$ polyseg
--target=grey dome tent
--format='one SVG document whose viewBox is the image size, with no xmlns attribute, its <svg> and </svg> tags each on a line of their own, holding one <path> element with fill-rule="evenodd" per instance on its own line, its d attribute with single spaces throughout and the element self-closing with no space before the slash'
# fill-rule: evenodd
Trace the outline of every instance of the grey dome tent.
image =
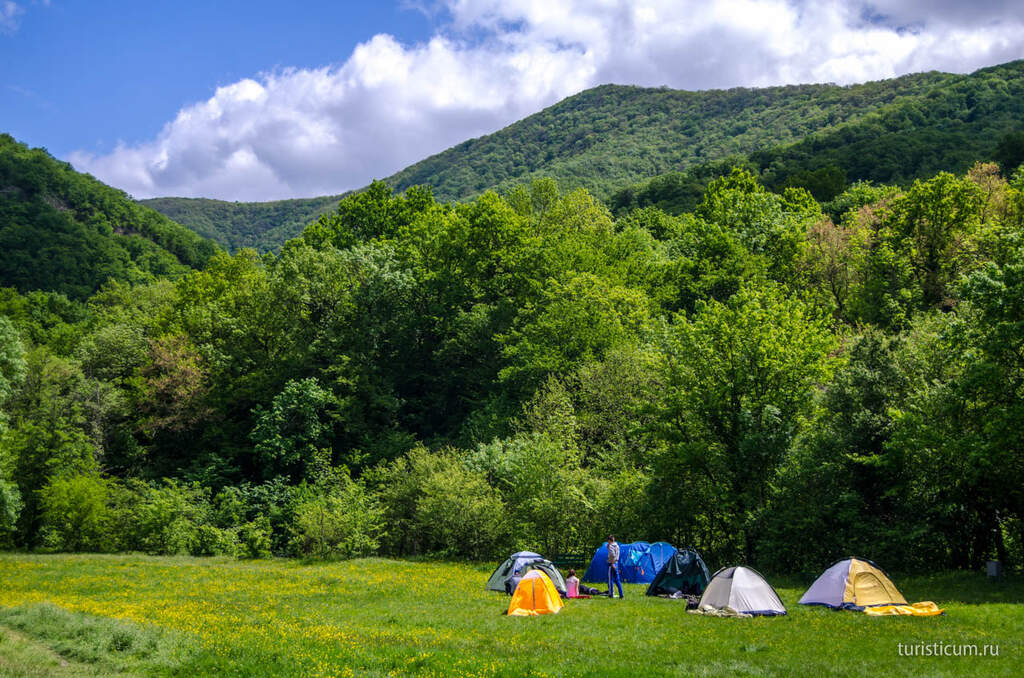
<svg viewBox="0 0 1024 678">
<path fill-rule="evenodd" d="M 699 554 L 694 550 L 687 548 L 677 550 L 664 564 L 649 586 L 646 592 L 647 596 L 668 595 L 679 593 L 696 596 L 703 593 L 710 579 L 709 571 Z"/>
<path fill-rule="evenodd" d="M 549 577 L 557 590 L 564 597 L 566 593 L 566 585 L 563 577 L 554 564 L 544 558 L 540 554 L 525 551 L 512 554 L 509 558 L 497 567 L 488 580 L 485 586 L 487 590 L 505 592 L 505 583 L 518 569 L 521 575 L 525 575 L 530 570 L 541 570 Z"/>
<path fill-rule="evenodd" d="M 739 566 L 724 568 L 715 573 L 699 601 L 698 609 L 702 610 L 707 606 L 719 610 L 729 607 L 737 612 L 757 616 L 773 616 L 786 614 L 786 609 L 777 593 L 760 574 L 751 568 Z"/>
</svg>

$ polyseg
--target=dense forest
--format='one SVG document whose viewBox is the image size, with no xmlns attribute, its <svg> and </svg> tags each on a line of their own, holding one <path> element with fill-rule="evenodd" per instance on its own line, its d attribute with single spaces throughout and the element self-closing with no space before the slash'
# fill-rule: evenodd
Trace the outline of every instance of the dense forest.
<svg viewBox="0 0 1024 678">
<path fill-rule="evenodd" d="M 1024 559 L 1024 167 L 978 164 L 959 174 L 939 173 L 900 186 L 857 182 L 822 205 L 804 188 L 762 185 L 757 174 L 739 167 L 712 175 L 693 208 L 676 215 L 651 207 L 613 213 L 590 193 L 544 178 L 459 203 L 440 203 L 426 187 L 395 193 L 382 181 L 350 196 L 275 253 L 218 253 L 181 277 L 113 276 L 98 288 L 11 284 L 0 297 L 0 543 L 26 549 L 212 554 L 350 556 L 370 553 L 491 559 L 524 547 L 548 552 L 589 551 L 605 534 L 694 545 L 714 561 L 737 559 L 768 571 L 819 570 L 829 559 L 854 552 L 902 569 L 968 568 L 994 555 L 1013 567 Z M 930 86 L 953 77 L 931 74 L 901 80 Z M 850 93 L 875 89 L 833 88 L 838 111 Z M 590 96 L 621 96 L 629 90 L 603 87 Z M 752 92 L 722 93 L 726 105 Z M 811 90 L 785 88 L 799 103 Z"/>
<path fill-rule="evenodd" d="M 233 252 L 245 248 L 251 248 L 261 252 L 277 251 L 284 242 L 300 235 L 306 226 L 321 216 L 335 209 L 342 195 L 315 198 L 257 202 L 233 202 L 200 198 L 156 198 L 137 201 L 142 205 L 156 211 L 202 235 L 213 240 L 227 250 Z"/>
<path fill-rule="evenodd" d="M 56 291 L 75 299 L 85 299 L 109 279 L 136 282 L 176 276 L 204 264 L 218 249 L 215 244 L 152 210 L 136 204 L 123 192 L 105 185 L 89 176 L 75 172 L 69 164 L 56 161 L 44 149 L 31 149 L 5 134 L 0 134 L 0 282 L 21 291 L 42 290 Z"/>
<path fill-rule="evenodd" d="M 614 192 L 609 203 L 615 214 L 651 205 L 675 214 L 694 209 L 709 179 L 727 173 L 732 166 L 741 165 L 758 174 L 763 184 L 774 190 L 790 187 L 807 188 L 817 200 L 830 201 L 853 183 L 867 181 L 905 185 L 943 170 L 962 174 L 978 160 L 995 160 L 1004 166 L 1017 167 L 1024 159 L 1024 61 L 987 69 L 948 83 L 921 96 L 907 96 L 847 124 L 819 131 L 797 142 L 756 151 L 747 156 L 702 163 L 684 171 L 664 174 Z"/>
<path fill-rule="evenodd" d="M 1024 60 L 962 76 L 934 72 L 851 86 L 815 85 L 696 92 L 608 85 L 587 90 L 491 135 L 471 140 L 419 162 L 383 181 L 400 192 L 414 185 L 430 185 L 438 200 L 464 200 L 490 190 L 505 192 L 536 177 L 554 177 L 563 189 L 586 188 L 619 216 L 638 207 L 655 206 L 675 216 L 695 209 L 709 181 L 740 165 L 755 173 L 767 188 L 804 187 L 819 201 L 830 201 L 855 182 L 867 180 L 906 186 L 944 170 L 962 175 L 977 161 L 998 161 L 1013 167 L 1024 158 Z M 233 251 L 245 247 L 274 252 L 312 220 L 335 207 L 340 196 L 260 203 L 233 203 L 201 199 L 163 198 L 141 202 Z"/>
</svg>

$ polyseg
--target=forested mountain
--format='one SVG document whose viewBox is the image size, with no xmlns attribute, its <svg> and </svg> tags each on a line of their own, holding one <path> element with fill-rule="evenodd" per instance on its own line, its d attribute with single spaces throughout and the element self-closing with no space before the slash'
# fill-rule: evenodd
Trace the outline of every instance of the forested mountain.
<svg viewBox="0 0 1024 678">
<path fill-rule="evenodd" d="M 615 192 L 609 204 L 616 213 L 651 205 L 676 214 L 694 209 L 709 178 L 728 172 L 731 166 L 742 165 L 759 174 L 763 183 L 774 190 L 796 185 L 809 189 L 818 200 L 830 200 L 853 182 L 868 181 L 906 185 L 913 180 L 944 171 L 963 173 L 977 161 L 995 160 L 1010 171 L 1024 161 L 1024 60 L 981 70 L 969 76 L 949 79 L 921 94 L 900 97 L 889 104 L 844 125 L 829 126 L 794 143 L 774 146 L 723 162 L 708 162 L 681 172 L 665 174 Z"/>
<path fill-rule="evenodd" d="M 538 174 L 555 178 L 566 188 L 582 186 L 604 200 L 621 187 L 662 174 L 729 157 L 762 152 L 755 163 L 771 171 L 770 184 L 786 181 L 791 175 L 837 165 L 848 170 L 848 181 L 864 178 L 898 181 L 931 175 L 940 170 L 965 171 L 975 160 L 988 159 L 1000 136 L 1020 128 L 1024 106 L 1024 61 L 1017 61 L 964 76 L 933 72 L 850 86 L 812 85 L 693 92 L 608 85 L 587 90 L 491 135 L 468 141 L 414 165 L 384 180 L 400 191 L 412 185 L 430 185 L 440 199 L 461 199 L 489 189 L 501 190 Z"/>
<path fill-rule="evenodd" d="M 468 141 L 415 164 L 384 180 L 399 192 L 413 185 L 428 185 L 439 200 L 462 200 L 492 189 L 503 191 L 537 176 L 554 177 L 564 189 L 585 187 L 618 213 L 653 204 L 673 214 L 692 210 L 709 180 L 737 166 L 747 167 L 772 189 L 794 186 L 806 187 L 820 200 L 829 200 L 857 180 L 902 184 L 943 171 L 964 172 L 976 161 L 997 159 L 999 142 L 1024 130 L 1024 60 L 963 75 L 933 72 L 850 86 L 806 85 L 752 89 L 686 91 L 607 85 L 587 90 L 493 134 Z M 337 197 L 260 203 L 229 203 L 203 200 L 161 199 L 142 202 L 232 249 L 250 245 L 262 251 L 272 251 L 337 202 Z"/>
<path fill-rule="evenodd" d="M 140 200 L 139 203 L 156 211 L 233 251 L 246 247 L 264 251 L 274 251 L 286 241 L 300 235 L 304 228 L 323 214 L 333 210 L 343 195 L 263 202 L 234 202 L 197 198 L 159 198 Z"/>
<path fill-rule="evenodd" d="M 0 137 L 0 286 L 13 287 L 21 291 L 44 290 L 59 292 L 73 298 L 86 298 L 109 279 L 138 283 L 153 277 L 176 277 L 194 268 L 201 268 L 218 249 L 215 244 L 152 210 L 137 204 L 121 191 L 105 185 L 90 176 L 75 172 L 70 165 L 56 160 L 43 149 L 31 149 L 3 133 Z"/>
</svg>

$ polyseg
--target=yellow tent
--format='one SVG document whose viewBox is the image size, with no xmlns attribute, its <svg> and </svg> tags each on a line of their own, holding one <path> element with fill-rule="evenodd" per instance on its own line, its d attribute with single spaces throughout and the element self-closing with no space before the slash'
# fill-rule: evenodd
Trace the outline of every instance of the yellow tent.
<svg viewBox="0 0 1024 678">
<path fill-rule="evenodd" d="M 880 605 L 906 605 L 907 601 L 881 569 L 869 561 L 856 558 L 847 558 L 832 565 L 815 581 L 801 599 L 799 604 L 824 605 L 835 608 L 862 608 Z"/>
<path fill-rule="evenodd" d="M 563 602 L 550 578 L 542 570 L 532 570 L 522 577 L 513 594 L 507 613 L 510 616 L 528 616 L 558 613 L 563 606 Z"/>
<path fill-rule="evenodd" d="M 878 605 L 907 604 L 906 600 L 885 573 L 871 563 L 857 559 L 852 559 L 850 567 L 844 599 L 853 602 L 856 606 L 868 607 Z"/>
</svg>

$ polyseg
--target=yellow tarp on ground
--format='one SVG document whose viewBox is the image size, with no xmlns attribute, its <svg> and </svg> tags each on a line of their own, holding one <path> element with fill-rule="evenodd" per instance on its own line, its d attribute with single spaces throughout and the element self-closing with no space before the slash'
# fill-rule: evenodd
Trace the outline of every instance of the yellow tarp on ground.
<svg viewBox="0 0 1024 678">
<path fill-rule="evenodd" d="M 873 607 L 865 608 L 864 612 L 869 615 L 876 616 L 896 615 L 917 616 L 934 616 L 943 614 L 944 610 L 940 609 L 934 602 L 928 601 L 911 604 L 901 605 L 884 605 Z"/>
<path fill-rule="evenodd" d="M 843 601 L 859 606 L 896 605 L 906 605 L 907 601 L 883 572 L 867 562 L 857 559 L 851 559 Z"/>
<path fill-rule="evenodd" d="M 542 570 L 531 570 L 522 578 L 513 594 L 507 613 L 510 616 L 528 616 L 557 613 L 564 606 L 559 594 L 549 577 Z"/>
</svg>

